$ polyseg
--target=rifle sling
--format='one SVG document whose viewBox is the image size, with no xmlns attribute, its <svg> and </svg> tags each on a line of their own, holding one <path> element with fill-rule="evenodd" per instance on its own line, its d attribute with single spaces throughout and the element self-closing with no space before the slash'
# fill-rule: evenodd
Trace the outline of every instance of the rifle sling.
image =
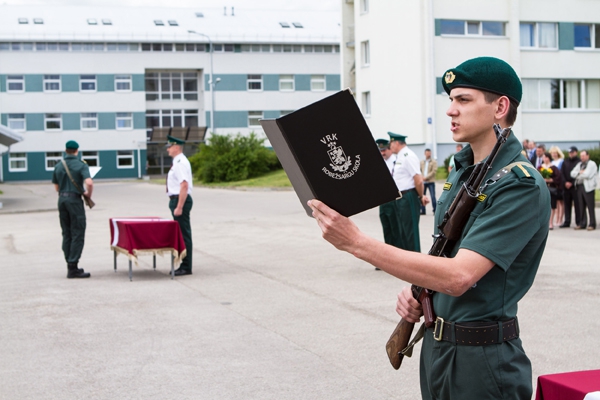
<svg viewBox="0 0 600 400">
<path fill-rule="evenodd" d="M 534 166 L 527 162 L 514 162 L 502 168 L 498 171 L 489 179 L 485 183 L 479 191 L 480 194 L 490 185 L 494 184 L 509 173 L 514 167 L 518 167 L 522 171 L 525 176 L 531 176 L 524 167 L 532 168 L 532 169 L 537 171 Z M 400 351 L 400 355 L 401 354 L 408 357 L 412 357 L 413 347 L 424 337 L 425 329 L 425 324 L 423 323 L 414 337 L 405 348 Z"/>
<path fill-rule="evenodd" d="M 82 196 L 84 192 L 81 188 L 74 180 L 65 160 L 61 160 L 61 161 L 66 171 L 69 178 L 75 187 Z"/>
</svg>

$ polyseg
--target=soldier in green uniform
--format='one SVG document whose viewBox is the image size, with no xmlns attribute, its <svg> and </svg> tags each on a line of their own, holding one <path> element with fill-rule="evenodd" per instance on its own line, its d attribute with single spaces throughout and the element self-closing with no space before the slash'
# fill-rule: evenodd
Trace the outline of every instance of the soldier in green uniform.
<svg viewBox="0 0 600 400">
<path fill-rule="evenodd" d="M 429 256 L 388 246 L 371 238 L 359 231 L 355 224 L 317 200 L 308 202 L 325 238 L 340 250 L 346 251 L 405 281 L 434 290 L 433 298 L 434 310 L 438 317 L 434 328 L 426 329 L 422 348 L 420 372 L 422 398 L 430 399 L 532 399 L 532 377 L 531 364 L 522 347 L 517 318 L 517 303 L 531 287 L 546 244 L 550 211 L 550 197 L 544 181 L 522 155 L 520 142 L 512 133 L 498 153 L 486 180 L 505 167 L 510 172 L 484 190 L 449 258 Z M 436 227 L 475 165 L 487 157 L 497 141 L 493 127 L 495 123 L 505 128 L 513 125 L 522 93 L 521 82 L 513 69 L 503 61 L 489 56 L 469 60 L 445 73 L 442 84 L 451 99 L 447 114 L 451 119 L 450 127 L 454 141 L 470 143 L 455 156 L 455 165 L 440 197 L 436 211 Z M 422 315 L 422 309 L 407 287 L 399 294 L 396 309 L 405 321 L 417 323 Z"/>
<path fill-rule="evenodd" d="M 80 190 L 85 190 L 83 195 L 91 197 L 93 189 L 93 182 L 90 176 L 88 165 L 77 157 L 79 146 L 77 142 L 71 140 L 66 143 L 66 155 L 64 159 L 75 185 L 72 181 L 62 162 L 55 166 L 52 181 L 58 194 L 58 207 L 63 239 L 62 247 L 68 270 L 67 278 L 87 278 L 91 275 L 78 267 L 84 244 L 86 225 L 86 216 Z"/>
</svg>

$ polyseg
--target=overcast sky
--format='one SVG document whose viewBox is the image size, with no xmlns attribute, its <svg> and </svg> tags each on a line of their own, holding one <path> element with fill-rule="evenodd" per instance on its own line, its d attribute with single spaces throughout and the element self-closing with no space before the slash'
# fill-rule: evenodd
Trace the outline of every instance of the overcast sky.
<svg viewBox="0 0 600 400">
<path fill-rule="evenodd" d="M 0 4 L 8 4 L 33 5 L 37 4 L 52 5 L 85 5 L 108 6 L 117 6 L 121 5 L 132 6 L 159 7 L 204 8 L 222 7 L 224 6 L 240 8 L 265 9 L 306 10 L 340 10 L 340 6 L 341 0 L 0 0 Z"/>
</svg>

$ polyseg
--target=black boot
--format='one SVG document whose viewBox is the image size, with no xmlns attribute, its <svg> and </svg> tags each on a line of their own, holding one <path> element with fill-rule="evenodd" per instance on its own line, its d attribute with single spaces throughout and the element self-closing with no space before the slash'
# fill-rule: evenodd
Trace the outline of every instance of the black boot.
<svg viewBox="0 0 600 400">
<path fill-rule="evenodd" d="M 68 271 L 67 278 L 71 279 L 72 278 L 88 278 L 91 276 L 90 273 L 85 273 L 83 269 L 79 269 L 77 263 L 68 263 Z"/>
</svg>

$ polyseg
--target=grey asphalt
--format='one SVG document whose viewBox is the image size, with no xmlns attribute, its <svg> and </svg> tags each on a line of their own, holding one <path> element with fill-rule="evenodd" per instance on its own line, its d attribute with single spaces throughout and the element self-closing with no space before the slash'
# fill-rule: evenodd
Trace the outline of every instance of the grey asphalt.
<svg viewBox="0 0 600 400">
<path fill-rule="evenodd" d="M 118 256 L 118 271 L 114 273 L 108 220 L 112 217 L 141 216 L 170 217 L 163 186 L 141 181 L 96 183 L 94 197 L 98 207 L 87 211 L 88 223 L 85 247 L 80 266 L 93 275 L 89 280 L 68 280 L 62 253 L 55 192 L 51 184 L 2 184 L 0 219 L 0 399 L 419 399 L 418 358 L 406 359 L 398 372 L 388 362 L 384 345 L 399 319 L 395 312 L 395 295 L 406 284 L 338 250 L 323 240 L 316 222 L 306 216 L 293 191 L 205 189 L 195 186 L 193 195 L 194 275 L 169 279 L 170 258 L 157 256 L 157 271 L 152 270 L 152 256 L 141 256 L 129 282 L 126 257 Z M 555 228 L 550 235 L 537 279 L 520 305 L 521 338 L 533 364 L 534 380 L 541 374 L 600 368 L 600 264 L 598 260 L 600 229 L 592 232 Z M 382 239 L 377 209 L 352 217 L 362 230 Z M 427 251 L 434 220 L 430 213 L 421 219 L 422 248 Z"/>
</svg>

